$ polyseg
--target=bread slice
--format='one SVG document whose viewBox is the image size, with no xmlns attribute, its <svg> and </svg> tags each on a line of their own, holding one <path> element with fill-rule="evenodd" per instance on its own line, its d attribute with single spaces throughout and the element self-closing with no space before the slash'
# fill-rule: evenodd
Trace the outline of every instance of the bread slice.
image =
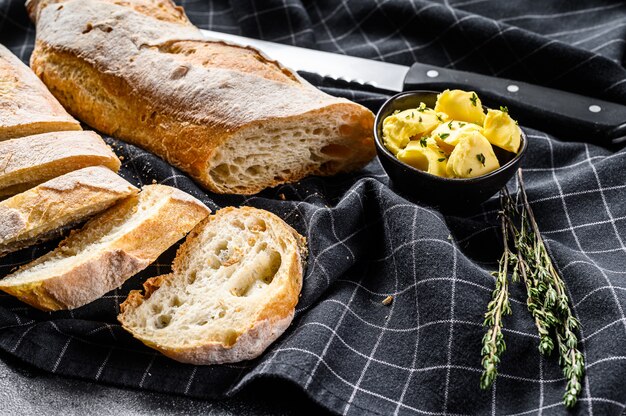
<svg viewBox="0 0 626 416">
<path fill-rule="evenodd" d="M 138 194 L 128 198 L 92 219 L 80 230 L 72 233 L 53 251 L 23 266 L 0 282 L 0 289 L 41 310 L 48 311 L 74 308 L 87 304 L 120 285 L 131 276 L 144 269 L 168 248 L 179 240 L 210 212 L 206 206 L 191 196 L 175 188 L 159 185 L 147 185 Z"/>
<path fill-rule="evenodd" d="M 0 256 L 59 235 L 59 231 L 106 209 L 119 200 L 136 193 L 138 189 L 105 167 L 97 166 L 74 171 L 46 182 L 30 190 L 0 202 Z"/>
<path fill-rule="evenodd" d="M 358 169 L 372 159 L 375 153 L 373 138 L 373 113 L 361 105 L 328 95 L 315 88 L 292 71 L 269 59 L 254 49 L 205 40 L 202 34 L 172 2 L 163 0 L 28 0 L 30 16 L 37 22 L 37 41 L 30 65 L 60 101 L 75 115 L 98 130 L 121 138 L 155 153 L 186 172 L 211 191 L 222 193 L 252 194 L 271 186 L 299 180 L 308 175 L 329 175 Z"/>
<path fill-rule="evenodd" d="M 116 172 L 120 169 L 120 161 L 110 148 L 99 135 L 92 131 L 67 131 L 38 134 L 4 141 L 0 141 L 0 199 L 22 192 L 46 181 L 72 171 L 81 169 L 85 167 L 102 165 Z"/>
<path fill-rule="evenodd" d="M 180 248 L 174 261 L 172 273 L 149 279 L 144 284 L 145 294 L 133 290 L 121 307 L 118 319 L 126 330 L 147 345 L 178 361 L 201 365 L 234 362 L 255 358 L 283 333 L 292 320 L 302 284 L 303 266 L 306 254 L 306 240 L 275 215 L 263 210 L 245 207 L 221 209 L 194 229 Z"/>
<path fill-rule="evenodd" d="M 81 130 L 80 123 L 70 116 L 32 71 L 5 47 L 0 44 L 0 140 L 53 131 L 66 130 Z"/>
</svg>

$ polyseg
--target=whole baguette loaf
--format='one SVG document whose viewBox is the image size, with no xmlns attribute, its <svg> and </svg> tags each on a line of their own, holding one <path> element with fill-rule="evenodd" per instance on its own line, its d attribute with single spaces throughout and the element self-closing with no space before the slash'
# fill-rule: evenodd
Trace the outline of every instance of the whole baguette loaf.
<svg viewBox="0 0 626 416">
<path fill-rule="evenodd" d="M 147 345 L 178 361 L 201 365 L 233 362 L 255 358 L 283 333 L 292 320 L 302 284 L 303 266 L 306 255 L 306 240 L 275 215 L 263 210 L 245 207 L 221 209 L 194 229 L 180 248 L 174 261 L 172 273 L 147 280 L 144 285 L 145 292 L 132 291 L 120 308 L 118 319 L 126 330 Z"/>
<path fill-rule="evenodd" d="M 119 200 L 135 193 L 139 190 L 104 166 L 84 168 L 53 179 L 25 192 L 0 202 L 0 256 L 5 254 L 57 236 L 59 231 L 106 209 Z"/>
<path fill-rule="evenodd" d="M 211 211 L 206 206 L 191 196 L 175 188 L 159 185 L 147 185 L 138 194 L 130 197 L 90 220 L 81 230 L 73 232 L 53 251 L 21 267 L 14 273 L 0 281 L 0 289 L 41 310 L 48 311 L 74 308 L 87 304 L 124 283 L 127 279 L 145 268 L 163 252 L 186 234 Z"/>
<path fill-rule="evenodd" d="M 0 44 L 0 140 L 53 131 L 68 130 L 81 130 L 79 122 L 70 116 L 60 104 L 50 93 L 46 87 L 36 75 L 18 58 L 10 52 L 7 48 Z"/>
<path fill-rule="evenodd" d="M 372 136 L 373 114 L 363 106 L 321 92 L 294 73 L 252 49 L 205 40 L 200 32 L 170 0 L 29 0 L 27 4 L 31 17 L 37 24 L 36 46 L 31 58 L 31 67 L 70 112 L 97 129 L 148 149 L 189 174 L 208 189 L 216 192 L 250 194 L 281 183 L 295 181 L 311 174 L 330 175 L 360 168 L 375 155 Z"/>
<path fill-rule="evenodd" d="M 91 131 L 66 131 L 39 134 L 4 141 L 0 141 L 0 199 L 29 189 L 41 183 L 69 172 L 91 166 L 104 166 L 116 172 L 120 169 L 120 161 L 110 148 L 99 135 Z"/>
</svg>

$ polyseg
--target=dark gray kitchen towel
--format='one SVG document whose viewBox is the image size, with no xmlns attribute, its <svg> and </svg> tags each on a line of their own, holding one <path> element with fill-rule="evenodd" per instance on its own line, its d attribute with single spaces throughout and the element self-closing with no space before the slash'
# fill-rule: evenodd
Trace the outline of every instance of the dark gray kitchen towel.
<svg viewBox="0 0 626 416">
<path fill-rule="evenodd" d="M 302 294 L 292 326 L 264 355 L 253 361 L 230 365 L 203 367 L 179 364 L 154 352 L 123 332 L 115 319 L 120 302 L 147 277 L 167 272 L 174 250 L 167 251 L 153 266 L 97 301 L 74 311 L 41 313 L 8 296 L 0 296 L 0 348 L 49 372 L 114 384 L 199 397 L 231 396 L 252 380 L 264 377 L 278 377 L 295 382 L 313 399 L 336 413 L 353 415 L 534 414 L 565 414 L 561 399 L 566 384 L 555 357 L 542 358 L 537 351 L 538 337 L 525 305 L 524 291 L 517 284 L 512 287 L 512 316 L 505 319 L 507 348 L 494 386 L 485 392 L 479 389 L 482 318 L 494 284 L 491 274 L 502 249 L 497 229 L 497 200 L 455 217 L 401 198 L 391 187 L 377 159 L 358 173 L 327 178 L 312 177 L 249 197 L 215 195 L 202 190 L 185 175 L 145 151 L 111 138 L 106 139 L 125 160 L 120 174 L 137 185 L 154 181 L 187 190 L 215 209 L 229 205 L 251 205 L 273 211 L 309 238 L 310 257 Z M 182 2 L 191 20 L 200 27 L 408 65 L 415 61 L 521 80 L 626 103 L 626 72 L 623 66 L 626 47 L 626 4 L 619 1 L 524 1 L 466 0 L 435 2 L 420 0 L 192 0 Z M 620 415 L 626 406 L 626 151 L 613 152 L 593 145 L 594 137 L 561 137 L 526 128 L 531 143 L 524 165 L 529 197 L 552 256 L 567 285 L 575 313 L 582 323 L 581 346 L 587 367 L 581 399 L 571 414 Z M 22 0 L 0 0 L 0 41 L 27 62 L 35 39 L 35 29 L 27 19 Z M 329 93 L 351 98 L 375 110 L 390 95 L 310 76 L 311 81 Z M 1 259 L 0 275 L 52 248 L 52 242 Z M 389 294 L 395 298 L 387 307 L 381 302 Z"/>
</svg>

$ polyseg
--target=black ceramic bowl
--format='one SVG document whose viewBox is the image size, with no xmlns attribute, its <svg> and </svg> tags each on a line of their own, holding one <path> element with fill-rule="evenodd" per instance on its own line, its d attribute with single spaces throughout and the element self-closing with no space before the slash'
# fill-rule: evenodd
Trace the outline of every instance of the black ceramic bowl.
<svg viewBox="0 0 626 416">
<path fill-rule="evenodd" d="M 498 192 L 511 178 L 518 168 L 527 148 L 527 138 L 522 130 L 520 148 L 517 154 L 510 153 L 494 146 L 494 151 L 501 165 L 499 169 L 479 177 L 463 179 L 459 178 L 443 178 L 421 171 L 406 164 L 397 159 L 384 145 L 382 129 L 383 120 L 397 110 L 404 110 L 418 107 L 422 101 L 430 108 L 434 108 L 438 92 L 420 90 L 403 92 L 392 97 L 383 104 L 376 116 L 374 127 L 375 142 L 379 158 L 391 181 L 391 186 L 400 193 L 410 198 L 432 205 L 457 211 L 479 204 Z"/>
</svg>

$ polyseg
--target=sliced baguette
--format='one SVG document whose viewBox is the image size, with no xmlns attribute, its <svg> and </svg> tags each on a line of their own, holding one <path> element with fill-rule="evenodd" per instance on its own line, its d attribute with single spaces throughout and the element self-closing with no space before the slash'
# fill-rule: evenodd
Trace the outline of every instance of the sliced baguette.
<svg viewBox="0 0 626 416">
<path fill-rule="evenodd" d="M 27 191 L 0 202 L 0 256 L 5 254 L 57 236 L 59 231 L 106 209 L 121 199 L 136 193 L 139 190 L 107 168 L 100 166 L 84 168 L 55 178 Z"/>
<path fill-rule="evenodd" d="M 118 319 L 126 330 L 147 345 L 178 361 L 200 365 L 234 362 L 255 358 L 283 333 L 291 322 L 302 285 L 303 265 L 306 255 L 306 240 L 275 215 L 263 210 L 245 207 L 222 209 L 194 229 L 180 248 L 174 261 L 172 273 L 149 279 L 144 284 L 145 294 L 133 290 L 120 308 Z"/>
<path fill-rule="evenodd" d="M 0 282 L 0 289 L 41 310 L 48 311 L 74 308 L 87 304 L 122 284 L 126 280 L 152 263 L 159 255 L 189 232 L 194 226 L 210 213 L 209 209 L 197 199 L 175 188 L 159 185 L 147 185 L 138 194 L 128 198 L 92 219 L 80 230 L 72 233 L 55 250 L 32 262 L 23 266 Z"/>
<path fill-rule="evenodd" d="M 308 175 L 331 175 L 360 168 L 374 157 L 373 113 L 361 105 L 323 93 L 290 70 L 271 60 L 254 49 L 205 40 L 202 34 L 171 1 L 156 0 L 30 0 L 26 3 L 31 16 L 37 25 L 37 41 L 30 65 L 60 101 L 75 115 L 98 130 L 118 137 L 151 151 L 188 173 L 213 192 L 251 194 L 271 186 L 299 180 Z"/>
<path fill-rule="evenodd" d="M 5 47 L 0 44 L 0 140 L 53 131 L 68 130 L 81 130 L 80 123 L 68 114 L 61 105 L 48 90 L 39 78 L 18 58 Z"/>
<path fill-rule="evenodd" d="M 85 167 L 102 165 L 116 172 L 120 169 L 120 161 L 110 148 L 99 135 L 91 131 L 68 131 L 47 133 L 13 139 L 0 142 L 0 199 L 22 192 L 48 180 Z"/>
</svg>

